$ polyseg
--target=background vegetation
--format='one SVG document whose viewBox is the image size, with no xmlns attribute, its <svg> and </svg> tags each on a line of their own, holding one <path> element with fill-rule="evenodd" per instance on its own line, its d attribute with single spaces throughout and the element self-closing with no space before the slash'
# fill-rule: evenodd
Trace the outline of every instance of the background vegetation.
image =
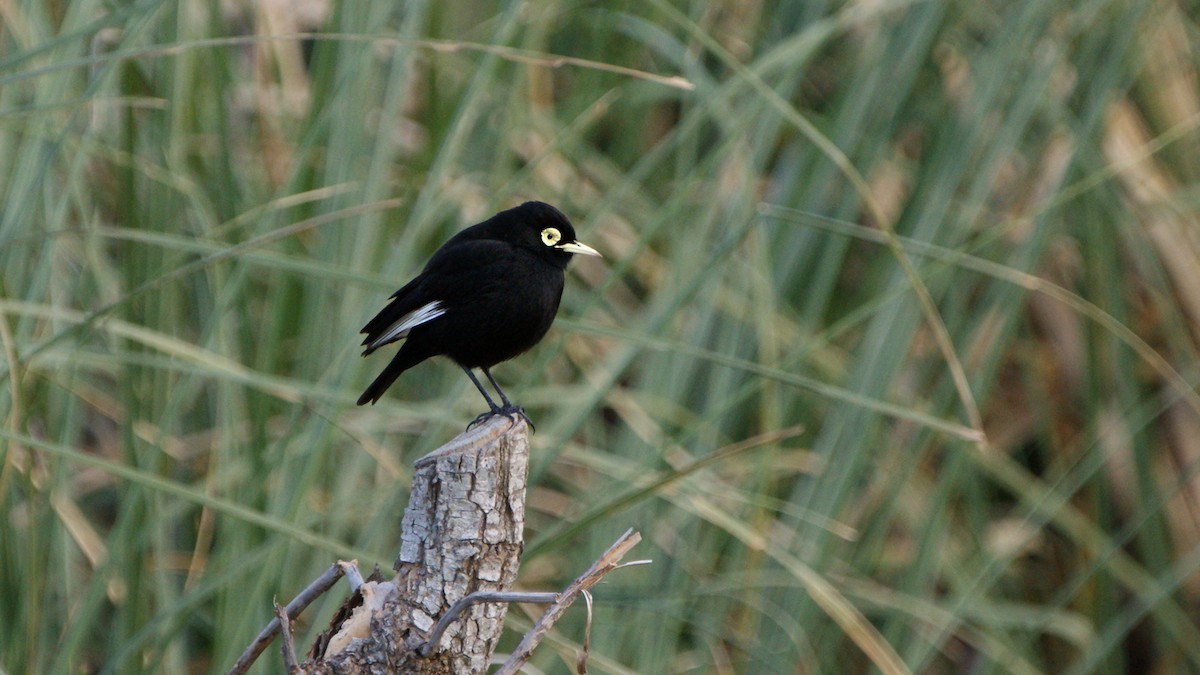
<svg viewBox="0 0 1200 675">
<path fill-rule="evenodd" d="M 1200 671 L 1200 403 L 1197 340 L 1200 335 L 1200 104 L 1195 5 L 1171 0 L 752 2 L 213 2 L 12 0 L 0 8 L 0 672 L 222 672 L 270 616 L 272 598 L 288 599 L 337 557 L 391 566 L 412 462 L 459 431 L 482 408 L 472 387 L 448 362 L 422 364 L 374 408 L 352 403 L 384 361 L 359 359 L 356 330 L 453 231 L 528 197 L 557 203 L 605 258 L 574 264 L 559 320 L 544 344 L 496 373 L 537 422 L 523 587 L 559 589 L 628 526 L 646 535 L 635 555 L 655 562 L 614 574 L 598 592 L 591 665 L 593 673 L 1172 673 Z M 568 673 L 583 632 L 578 609 L 534 659 L 539 672 Z M 305 646 L 344 594 L 342 587 L 299 624 Z M 520 609 L 510 612 L 508 649 L 530 621 Z M 258 672 L 279 669 L 273 649 Z"/>
</svg>

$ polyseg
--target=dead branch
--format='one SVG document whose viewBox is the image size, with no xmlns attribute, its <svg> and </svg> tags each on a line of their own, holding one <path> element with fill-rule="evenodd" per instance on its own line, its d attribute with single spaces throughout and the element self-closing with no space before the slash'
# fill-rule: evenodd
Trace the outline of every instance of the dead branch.
<svg viewBox="0 0 1200 675">
<path fill-rule="evenodd" d="M 347 567 L 353 568 L 354 574 L 361 581 L 355 562 L 346 563 L 339 561 L 314 580 L 285 607 L 287 616 L 294 618 L 318 597 L 334 585 L 346 572 Z M 280 622 L 277 616 L 269 622 L 228 671 L 226 675 L 244 675 L 259 656 L 267 647 L 280 628 Z"/>
<path fill-rule="evenodd" d="M 573 582 L 559 595 L 558 600 L 546 610 L 495 675 L 516 675 L 531 657 L 533 652 L 553 626 L 580 595 L 598 583 L 605 575 L 619 567 L 620 559 L 641 540 L 640 534 L 631 529 L 625 532 L 591 567 Z"/>
</svg>

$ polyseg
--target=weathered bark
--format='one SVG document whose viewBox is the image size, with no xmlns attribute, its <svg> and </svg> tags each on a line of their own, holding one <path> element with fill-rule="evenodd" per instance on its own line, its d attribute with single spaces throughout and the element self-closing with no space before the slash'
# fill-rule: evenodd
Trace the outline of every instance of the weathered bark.
<svg viewBox="0 0 1200 675">
<path fill-rule="evenodd" d="M 528 452 L 527 426 L 523 420 L 496 416 L 416 462 L 411 496 L 402 521 L 402 543 L 392 580 L 365 583 L 314 647 L 300 671 L 312 673 L 484 673 L 502 630 L 506 604 L 489 603 L 474 604 L 456 619 L 427 658 L 418 654 L 436 620 L 458 600 L 475 591 L 505 591 L 515 583 L 522 548 Z"/>
</svg>

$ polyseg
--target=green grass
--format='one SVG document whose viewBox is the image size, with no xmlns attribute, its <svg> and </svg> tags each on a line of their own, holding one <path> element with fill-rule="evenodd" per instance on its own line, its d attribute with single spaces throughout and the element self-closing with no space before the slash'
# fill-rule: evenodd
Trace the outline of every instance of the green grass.
<svg viewBox="0 0 1200 675">
<path fill-rule="evenodd" d="M 635 556 L 655 563 L 619 571 L 597 589 L 591 668 L 598 673 L 1124 673 L 1200 671 L 1200 504 L 1200 359 L 1198 18 L 1169 2 L 666 3 L 646 3 L 341 3 L 321 18 L 213 3 L 8 3 L 0 8 L 0 673 L 223 672 L 270 617 L 272 598 L 288 599 L 338 557 L 391 567 L 413 461 L 450 438 L 480 410 L 476 392 L 447 361 L 420 365 L 374 408 L 352 403 L 383 362 L 358 358 L 356 330 L 450 233 L 525 198 L 555 202 L 606 257 L 573 265 L 558 322 L 544 343 L 496 373 L 536 421 L 522 587 L 560 589 L 631 525 L 644 534 Z M 582 608 L 569 614 L 532 662 L 543 673 L 570 673 L 584 624 Z M 298 644 L 306 647 L 344 595 L 341 587 L 298 622 Z M 530 619 L 516 610 L 501 650 L 512 648 Z M 274 649 L 256 671 L 278 671 Z"/>
</svg>

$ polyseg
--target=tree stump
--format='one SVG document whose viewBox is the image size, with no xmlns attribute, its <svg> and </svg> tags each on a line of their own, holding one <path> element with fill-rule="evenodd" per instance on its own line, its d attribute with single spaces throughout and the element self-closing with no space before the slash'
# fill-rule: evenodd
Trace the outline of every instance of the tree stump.
<svg viewBox="0 0 1200 675">
<path fill-rule="evenodd" d="M 427 657 L 419 653 L 436 621 L 458 600 L 476 591 L 507 591 L 515 581 L 522 549 L 528 457 L 528 429 L 524 419 L 496 416 L 467 431 L 416 462 L 411 495 L 402 520 L 402 542 L 393 579 L 367 581 L 343 607 L 328 630 L 316 642 L 299 671 L 309 673 L 484 673 L 500 636 L 507 605 L 503 603 L 475 603 L 457 617 Z"/>
</svg>

